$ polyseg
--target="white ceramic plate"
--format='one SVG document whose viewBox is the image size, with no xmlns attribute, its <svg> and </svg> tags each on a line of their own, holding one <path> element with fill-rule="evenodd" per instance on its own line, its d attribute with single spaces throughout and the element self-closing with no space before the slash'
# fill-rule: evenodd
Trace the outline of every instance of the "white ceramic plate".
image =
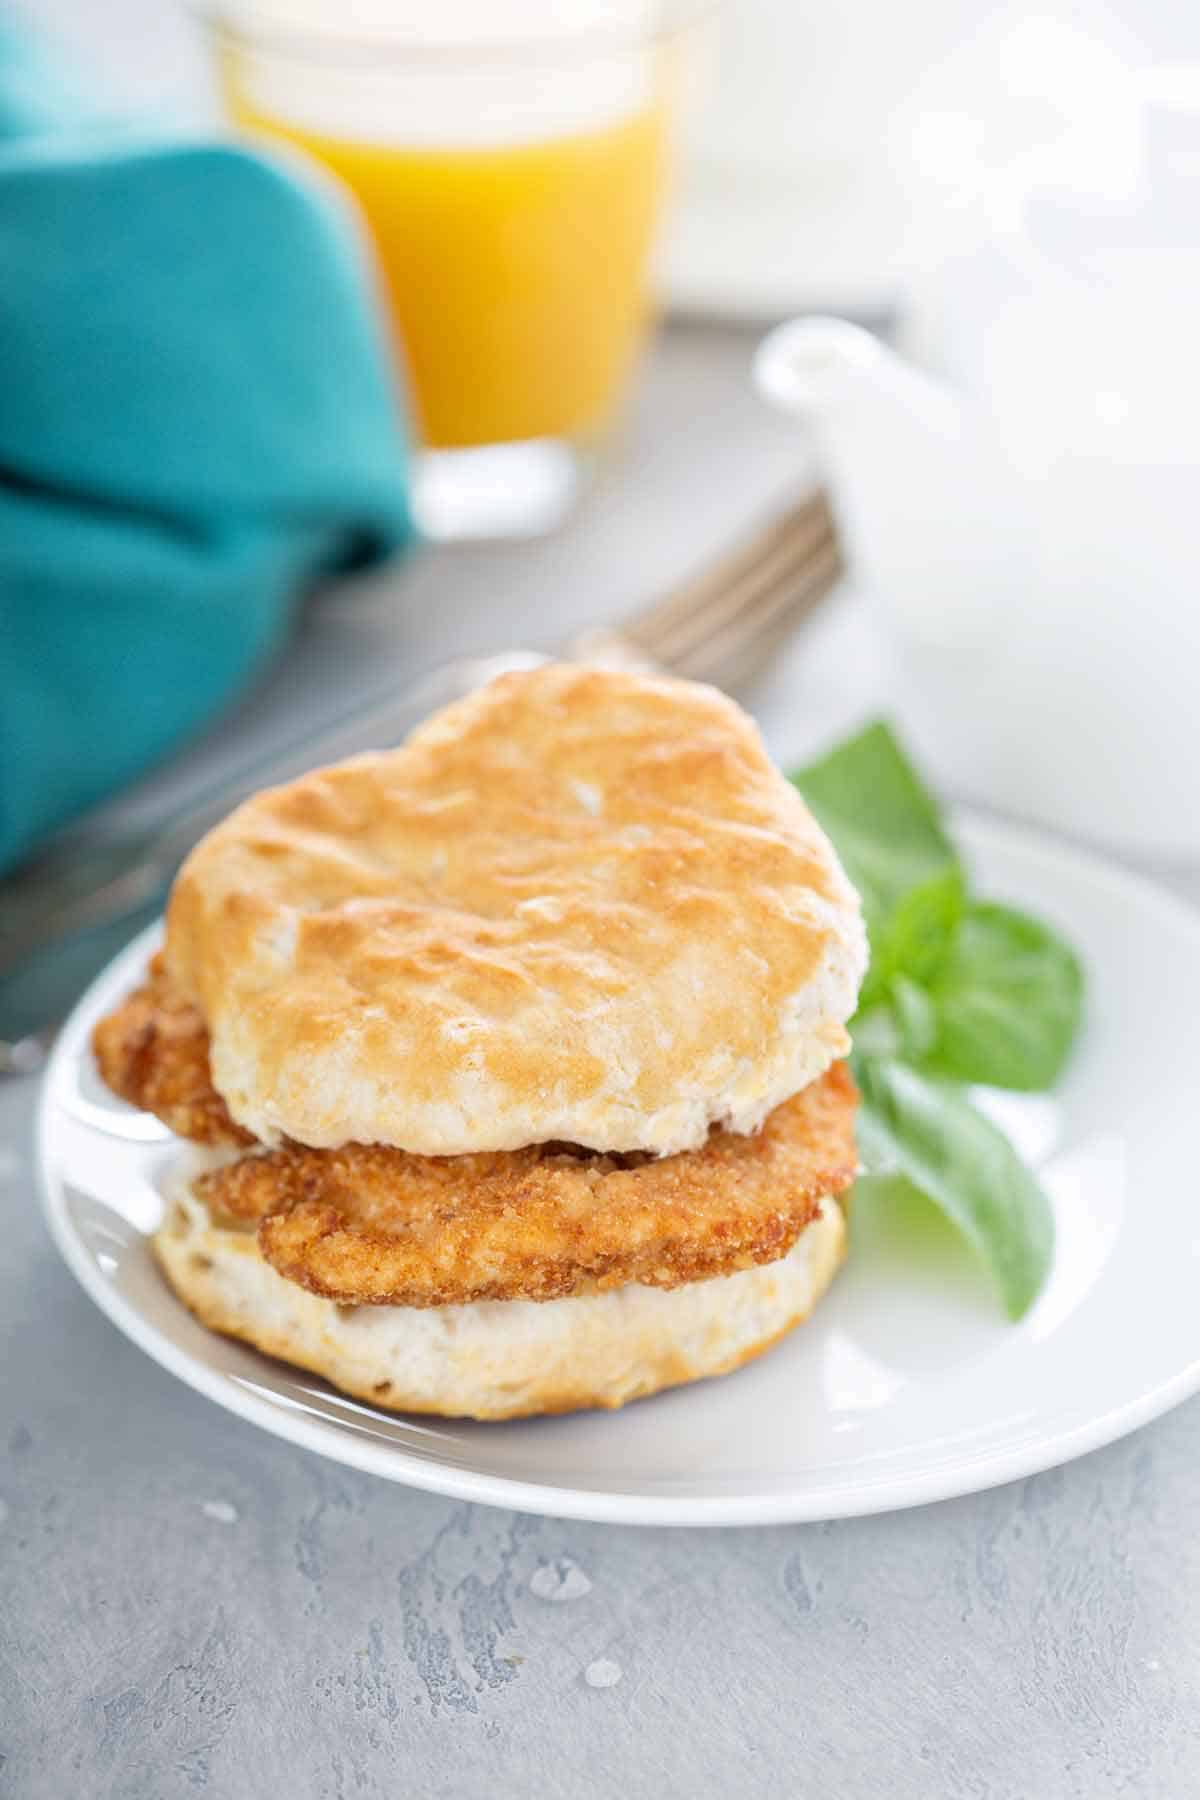
<svg viewBox="0 0 1200 1800">
<path fill-rule="evenodd" d="M 1091 972 L 1086 1038 L 1068 1080 L 1054 1099 L 988 1098 L 1040 1169 L 1057 1211 L 1058 1243 L 1054 1274 L 1038 1305 L 1018 1328 L 1005 1323 L 968 1254 L 935 1216 L 855 1217 L 852 1258 L 812 1322 L 743 1372 L 607 1413 L 498 1425 L 422 1421 L 382 1414 L 199 1326 L 165 1286 L 147 1246 L 160 1214 L 160 1179 L 176 1152 L 160 1125 L 108 1098 L 90 1069 L 89 1028 L 139 973 L 150 939 L 138 940 L 95 983 L 67 1024 L 47 1074 L 39 1141 L 47 1217 L 63 1256 L 88 1293 L 128 1337 L 188 1384 L 271 1432 L 356 1468 L 460 1498 L 557 1515 L 647 1524 L 722 1525 L 832 1518 L 924 1503 L 1022 1477 L 1114 1440 L 1200 1389 L 1200 1216 L 1196 1204 L 1194 1085 L 1200 1066 L 1200 919 L 1147 884 L 1022 832 L 966 822 L 960 834 L 984 890 L 1038 911 L 1072 935 Z"/>
</svg>

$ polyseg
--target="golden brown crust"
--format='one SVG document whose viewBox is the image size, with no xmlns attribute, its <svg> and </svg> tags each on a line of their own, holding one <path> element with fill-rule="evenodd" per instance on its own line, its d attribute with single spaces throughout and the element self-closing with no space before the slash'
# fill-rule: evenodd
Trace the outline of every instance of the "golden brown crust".
<svg viewBox="0 0 1200 1800">
<path fill-rule="evenodd" d="M 167 977 L 160 953 L 149 964 L 146 982 L 96 1025 L 91 1042 L 100 1075 L 111 1090 L 137 1108 L 154 1113 L 178 1135 L 203 1144 L 240 1146 L 252 1143 L 251 1135 L 235 1124 L 211 1080 L 208 1034 L 198 1008 L 183 998 Z"/>
<path fill-rule="evenodd" d="M 673 1151 L 701 1146 L 713 1121 L 747 1131 L 841 1055 L 866 951 L 857 900 L 797 792 L 771 764 L 754 724 L 725 696 L 692 683 L 550 664 L 496 681 L 427 722 L 401 749 L 356 758 L 251 798 L 192 852 L 175 885 L 168 915 L 167 965 L 181 992 L 198 1004 L 211 1031 L 213 1077 L 233 1116 L 262 1143 L 381 1143 L 438 1155 L 510 1149 L 559 1137 L 603 1150 Z"/>
<path fill-rule="evenodd" d="M 262 1253 L 279 1273 L 308 1290 L 343 1303 L 432 1307 L 486 1300 L 545 1300 L 637 1283 L 667 1289 L 775 1260 L 790 1249 L 825 1197 L 843 1192 L 855 1175 L 853 1116 L 857 1095 L 844 1063 L 775 1110 L 755 1137 L 715 1131 L 702 1149 L 661 1160 L 615 1158 L 554 1146 L 450 1158 L 421 1158 L 380 1145 L 316 1151 L 298 1145 L 249 1156 L 197 1177 L 196 1192 L 217 1220 L 257 1225 Z"/>
</svg>

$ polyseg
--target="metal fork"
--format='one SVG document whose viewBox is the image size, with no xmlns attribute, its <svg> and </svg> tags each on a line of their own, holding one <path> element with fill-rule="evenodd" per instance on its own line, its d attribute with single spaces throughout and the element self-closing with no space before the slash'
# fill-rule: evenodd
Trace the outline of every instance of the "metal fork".
<svg viewBox="0 0 1200 1800">
<path fill-rule="evenodd" d="M 394 744 L 434 707 L 471 690 L 501 671 L 546 660 L 538 651 L 515 650 L 497 658 L 461 659 L 377 705 L 355 711 L 321 734 L 292 743 L 211 791 L 180 815 L 143 833 L 99 840 L 83 826 L 65 831 L 33 862 L 0 885 L 0 1074 L 26 1074 L 38 1068 L 63 1014 L 90 977 L 161 908 L 176 870 L 195 842 L 248 793 L 359 750 Z M 649 667 L 736 689 L 766 664 L 793 628 L 824 599 L 843 571 L 840 550 L 826 497 L 818 490 L 750 532 L 732 551 L 617 627 L 577 634 L 556 652 L 568 660 Z"/>
<path fill-rule="evenodd" d="M 634 658 L 661 670 L 735 690 L 760 670 L 800 621 L 820 603 L 843 573 L 840 547 L 825 494 L 818 489 L 756 529 L 726 555 L 688 579 L 657 602 L 610 630 L 582 634 L 567 652 L 581 661 Z"/>
</svg>

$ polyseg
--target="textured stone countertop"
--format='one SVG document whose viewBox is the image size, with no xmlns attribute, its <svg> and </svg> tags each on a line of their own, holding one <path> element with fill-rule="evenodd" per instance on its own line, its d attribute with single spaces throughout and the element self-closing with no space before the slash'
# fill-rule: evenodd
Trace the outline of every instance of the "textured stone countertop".
<svg viewBox="0 0 1200 1800">
<path fill-rule="evenodd" d="M 36 1209 L 29 1140 L 33 1084 L 8 1082 L 0 1096 L 0 1794 L 18 1800 L 358 1800 L 361 1795 L 647 1800 L 786 1795 L 851 1800 L 1186 1800 L 1200 1792 L 1200 1405 L 1193 1402 L 1108 1450 L 1016 1486 L 900 1515 L 802 1527 L 679 1533 L 569 1524 L 458 1505 L 338 1469 L 233 1419 L 153 1365 L 103 1319 L 57 1259 Z M 146 791 L 144 804 L 177 794 L 282 732 L 457 649 L 491 647 L 574 620 L 612 618 L 707 553 L 758 507 L 804 478 L 804 447 L 746 393 L 746 340 L 701 330 L 673 333 L 656 355 L 625 451 L 567 535 L 540 546 L 445 551 L 316 604 L 291 658 L 228 729 L 221 749 L 198 753 Z M 754 699 L 779 755 L 796 755 L 857 714 L 874 680 L 869 629 L 848 596 L 805 633 Z"/>
</svg>

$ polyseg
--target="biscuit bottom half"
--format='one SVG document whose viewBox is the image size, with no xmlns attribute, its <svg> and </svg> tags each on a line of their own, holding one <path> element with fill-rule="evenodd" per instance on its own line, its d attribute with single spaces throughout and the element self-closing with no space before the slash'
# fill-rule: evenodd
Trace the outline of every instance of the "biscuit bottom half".
<svg viewBox="0 0 1200 1800">
<path fill-rule="evenodd" d="M 835 1198 L 826 1198 L 789 1252 L 777 1261 L 666 1290 L 637 1284 L 547 1301 L 510 1300 L 416 1308 L 393 1305 L 339 1305 L 282 1277 L 263 1259 L 254 1232 L 217 1225 L 188 1185 L 177 1187 L 154 1243 L 158 1259 L 176 1293 L 206 1326 L 326 1379 L 345 1393 L 390 1410 L 494 1420 L 596 1407 L 612 1408 L 670 1387 L 731 1371 L 768 1348 L 812 1312 L 843 1259 L 846 1235 L 842 1209 Z"/>
</svg>

